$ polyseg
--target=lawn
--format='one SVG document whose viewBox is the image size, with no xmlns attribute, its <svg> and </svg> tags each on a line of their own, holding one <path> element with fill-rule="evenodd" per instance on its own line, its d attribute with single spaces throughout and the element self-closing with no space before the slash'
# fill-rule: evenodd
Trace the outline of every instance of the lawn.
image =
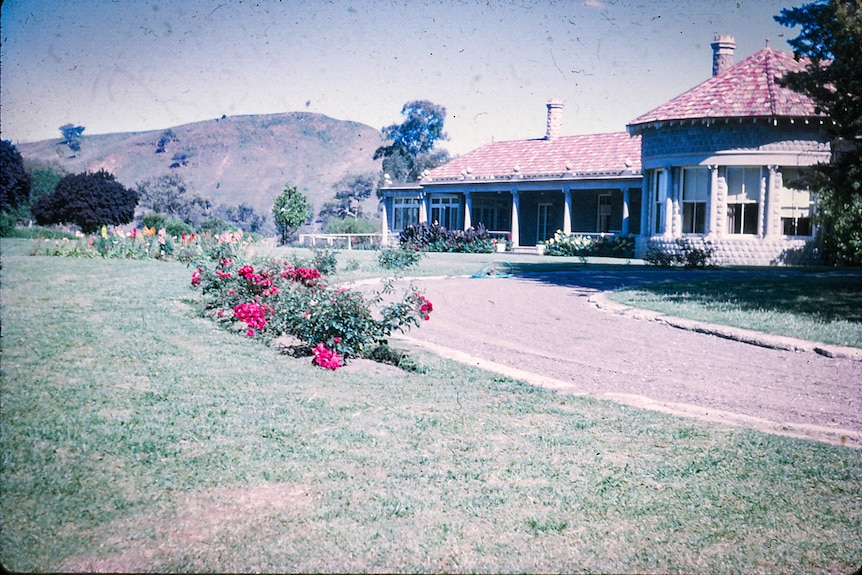
<svg viewBox="0 0 862 575">
<path fill-rule="evenodd" d="M 2 264 L 2 365 L 0 373 L 0 563 L 13 571 L 303 572 L 320 571 L 452 572 L 575 572 L 849 573 L 862 565 L 858 536 L 862 528 L 862 454 L 856 450 L 693 421 L 590 399 L 560 395 L 412 350 L 426 373 L 354 365 L 332 373 L 220 328 L 197 314 L 197 294 L 188 288 L 190 270 L 178 263 L 27 257 L 17 244 L 4 242 Z M 458 263 L 434 271 L 428 258 L 421 274 L 452 274 Z M 354 276 L 372 272 L 362 259 Z"/>
<path fill-rule="evenodd" d="M 610 299 L 630 306 L 649 309 L 673 316 L 830 344 L 862 348 L 862 273 L 833 271 L 789 276 L 777 273 L 773 277 L 741 281 L 694 281 L 682 283 L 663 284 L 657 283 L 611 293 Z"/>
</svg>

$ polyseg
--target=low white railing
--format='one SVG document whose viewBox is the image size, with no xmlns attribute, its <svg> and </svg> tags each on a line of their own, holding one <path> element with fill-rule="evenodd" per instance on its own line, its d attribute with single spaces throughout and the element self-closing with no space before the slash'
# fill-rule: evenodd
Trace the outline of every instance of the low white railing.
<svg viewBox="0 0 862 575">
<path fill-rule="evenodd" d="M 381 243 L 382 233 L 336 233 L 334 234 L 299 234 L 299 242 L 303 245 L 309 245 L 312 247 L 317 247 L 319 241 L 329 247 L 351 250 L 355 246 L 362 244 L 369 244 L 373 246 L 379 247 Z"/>
</svg>

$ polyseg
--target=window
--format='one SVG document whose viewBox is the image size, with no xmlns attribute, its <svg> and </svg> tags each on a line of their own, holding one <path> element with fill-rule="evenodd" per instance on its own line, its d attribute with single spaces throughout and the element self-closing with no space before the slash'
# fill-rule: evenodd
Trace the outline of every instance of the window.
<svg viewBox="0 0 862 575">
<path fill-rule="evenodd" d="M 472 221 L 474 225 L 483 224 L 488 230 L 495 231 L 509 231 L 512 206 L 510 201 L 499 199 L 492 199 L 478 198 L 474 196 L 472 207 Z"/>
<path fill-rule="evenodd" d="M 655 208 L 653 226 L 653 234 L 664 234 L 664 214 L 667 197 L 667 178 L 665 170 L 659 170 L 654 172 L 651 182 L 655 199 Z"/>
<path fill-rule="evenodd" d="M 791 186 L 802 186 L 801 179 L 801 170 L 794 168 L 782 168 L 781 173 L 781 189 L 777 190 L 780 195 L 780 212 L 783 234 L 789 236 L 809 236 L 813 235 L 812 219 L 814 208 L 813 196 L 808 189 L 795 189 Z"/>
<path fill-rule="evenodd" d="M 705 227 L 709 189 L 709 171 L 705 168 L 684 168 L 683 173 L 682 218 L 683 233 L 690 234 L 705 234 Z"/>
<path fill-rule="evenodd" d="M 761 190 L 761 169 L 757 167 L 733 168 L 728 167 L 727 172 L 727 234 L 736 234 L 756 235 L 758 233 L 759 209 Z"/>
<path fill-rule="evenodd" d="M 419 213 L 420 199 L 416 198 L 403 198 L 397 197 L 393 199 L 393 217 L 392 230 L 400 231 L 411 225 L 418 224 L 419 220 Z"/>
<path fill-rule="evenodd" d="M 460 199 L 456 196 L 446 196 L 442 197 L 431 197 L 431 219 L 432 223 L 438 224 L 443 227 L 450 230 L 460 229 L 461 224 L 460 213 Z"/>
</svg>

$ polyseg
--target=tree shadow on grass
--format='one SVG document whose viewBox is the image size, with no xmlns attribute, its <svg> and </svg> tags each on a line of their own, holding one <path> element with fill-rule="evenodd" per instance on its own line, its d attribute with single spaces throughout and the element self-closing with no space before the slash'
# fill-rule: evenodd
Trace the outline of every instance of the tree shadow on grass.
<svg viewBox="0 0 862 575">
<path fill-rule="evenodd" d="M 681 302 L 702 303 L 708 305 L 725 302 L 730 303 L 744 311 L 755 311 L 762 310 L 791 313 L 795 315 L 805 316 L 825 322 L 840 320 L 862 324 L 862 275 L 836 275 L 818 274 L 787 278 L 758 278 L 747 281 L 724 281 L 704 283 L 698 282 L 669 285 L 652 285 L 639 287 L 655 294 L 673 298 Z"/>
<path fill-rule="evenodd" d="M 794 268 L 725 268 L 702 270 L 671 269 L 629 265 L 584 265 L 553 268 L 547 264 L 537 263 L 516 264 L 514 273 L 523 278 L 550 284 L 588 290 L 605 291 L 634 288 L 683 303 L 718 304 L 727 302 L 744 311 L 769 310 L 807 316 L 827 322 L 841 320 L 862 324 L 862 270 L 833 270 Z"/>
</svg>

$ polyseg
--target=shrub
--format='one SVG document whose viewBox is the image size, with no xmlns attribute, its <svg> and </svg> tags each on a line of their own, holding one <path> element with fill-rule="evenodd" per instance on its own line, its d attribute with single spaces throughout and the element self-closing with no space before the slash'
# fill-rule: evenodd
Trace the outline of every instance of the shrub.
<svg viewBox="0 0 862 575">
<path fill-rule="evenodd" d="M 165 227 L 166 218 L 163 214 L 157 213 L 149 213 L 144 215 L 141 219 L 141 221 L 144 227 L 157 229 L 157 230 Z"/>
<path fill-rule="evenodd" d="M 94 173 L 86 172 L 63 177 L 59 182 L 54 193 L 41 198 L 31 207 L 31 211 L 37 222 L 42 225 L 61 223 L 70 223 L 78 225 L 85 233 L 94 232 L 104 225 L 120 225 L 132 222 L 138 201 L 136 192 L 123 186 L 113 175 L 104 170 Z"/>
<path fill-rule="evenodd" d="M 709 240 L 701 240 L 695 241 L 689 238 L 677 238 L 674 242 L 675 247 L 663 247 L 652 242 L 648 243 L 648 249 L 644 259 L 647 263 L 661 267 L 670 267 L 676 265 L 681 265 L 686 269 L 703 269 L 715 266 L 713 258 L 715 249 Z"/>
<path fill-rule="evenodd" d="M 206 220 L 200 225 L 199 230 L 200 233 L 209 233 L 212 235 L 217 236 L 227 231 L 235 232 L 238 228 L 237 226 L 229 223 L 222 219 L 215 218 L 215 219 Z"/>
<path fill-rule="evenodd" d="M 190 225 L 179 219 L 171 219 L 166 221 L 163 227 L 168 235 L 174 238 L 178 238 L 187 235 L 193 234 L 194 230 Z"/>
<path fill-rule="evenodd" d="M 644 260 L 649 264 L 664 268 L 671 267 L 676 262 L 677 254 L 662 248 L 651 241 L 648 246 Z"/>
<path fill-rule="evenodd" d="M 622 236 L 592 236 L 580 234 L 566 234 L 558 229 L 554 236 L 546 242 L 545 255 L 558 256 L 578 256 L 582 257 L 591 256 L 627 258 L 634 258 L 634 237 L 630 235 Z"/>
<path fill-rule="evenodd" d="M 337 256 L 333 251 L 326 249 L 318 249 L 314 251 L 314 255 L 312 260 L 312 264 L 322 275 L 329 275 L 335 273 L 337 266 Z"/>
<path fill-rule="evenodd" d="M 379 225 L 373 221 L 361 218 L 331 218 L 327 221 L 326 228 L 326 232 L 333 234 L 370 234 L 379 231 Z"/>
<path fill-rule="evenodd" d="M 294 267 L 290 263 L 280 260 L 272 260 L 256 268 L 247 264 L 241 265 L 232 258 L 224 258 L 212 269 L 208 262 L 197 264 L 191 278 L 191 285 L 203 291 L 205 312 L 215 319 L 251 337 L 259 336 L 269 340 L 285 335 L 291 335 L 312 346 L 315 351 L 315 363 L 332 370 L 340 366 L 339 362 L 358 356 L 382 342 L 395 331 L 404 331 L 430 318 L 434 305 L 411 287 L 398 299 L 393 298 L 392 284 L 386 284 L 383 290 L 367 296 L 360 292 L 343 288 L 334 289 L 327 286 L 319 270 L 315 268 Z"/>
<path fill-rule="evenodd" d="M 417 265 L 424 255 L 416 246 L 403 245 L 396 249 L 390 249 L 382 250 L 378 255 L 378 262 L 381 267 L 388 270 L 400 270 L 402 271 Z"/>
<path fill-rule="evenodd" d="M 409 225 L 399 234 L 399 243 L 402 247 L 407 246 L 414 246 L 423 251 L 436 252 L 491 253 L 496 251 L 496 246 L 484 225 L 480 224 L 475 228 L 467 230 L 448 230 L 442 226 L 422 223 Z"/>
</svg>

